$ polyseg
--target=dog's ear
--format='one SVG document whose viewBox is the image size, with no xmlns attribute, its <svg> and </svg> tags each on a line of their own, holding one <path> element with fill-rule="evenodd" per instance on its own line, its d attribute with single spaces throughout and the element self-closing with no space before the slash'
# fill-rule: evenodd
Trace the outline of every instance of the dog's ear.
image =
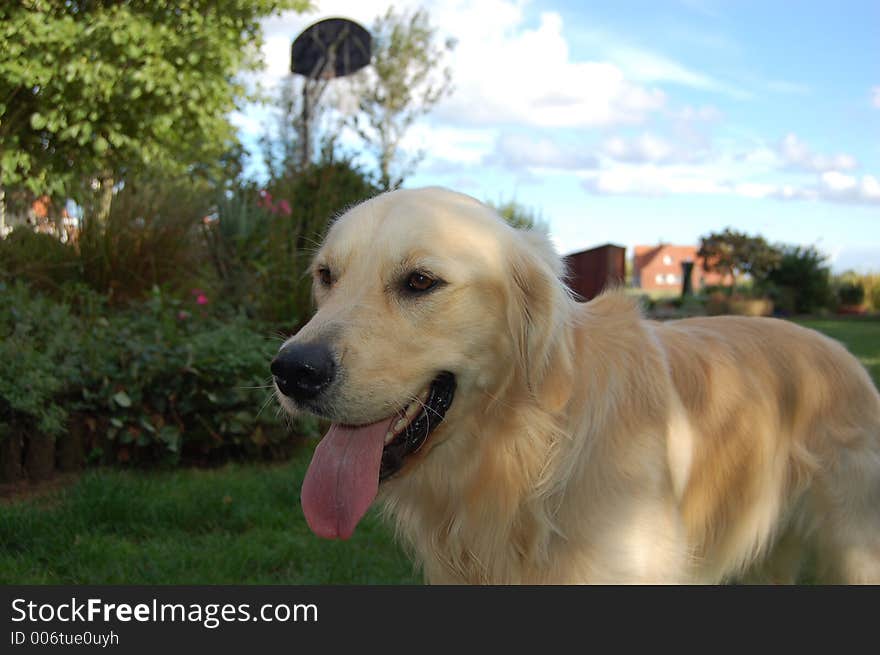
<svg viewBox="0 0 880 655">
<path fill-rule="evenodd" d="M 537 230 L 516 232 L 517 242 L 511 262 L 512 297 L 508 306 L 508 322 L 516 353 L 516 362 L 520 373 L 532 394 L 547 410 L 556 411 L 564 406 L 570 397 L 573 352 L 570 327 L 571 313 L 571 296 L 563 281 L 565 273 L 563 264 L 546 234 Z"/>
</svg>

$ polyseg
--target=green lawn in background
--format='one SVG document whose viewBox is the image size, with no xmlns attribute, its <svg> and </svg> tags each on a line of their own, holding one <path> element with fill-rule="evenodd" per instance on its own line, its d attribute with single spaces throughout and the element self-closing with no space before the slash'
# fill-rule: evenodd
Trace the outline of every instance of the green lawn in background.
<svg viewBox="0 0 880 655">
<path fill-rule="evenodd" d="M 215 470 L 186 469 L 150 472 L 105 469 L 86 472 L 75 484 L 19 501 L 0 500 L 0 583 L 123 584 L 414 584 L 421 580 L 391 537 L 389 528 L 372 513 L 365 518 L 349 542 L 332 542 L 319 539 L 308 530 L 300 508 L 299 491 L 311 451 L 306 447 L 294 460 L 282 465 L 231 465 Z M 823 319 L 798 321 L 842 341 L 867 366 L 880 385 L 880 321 Z"/>
</svg>

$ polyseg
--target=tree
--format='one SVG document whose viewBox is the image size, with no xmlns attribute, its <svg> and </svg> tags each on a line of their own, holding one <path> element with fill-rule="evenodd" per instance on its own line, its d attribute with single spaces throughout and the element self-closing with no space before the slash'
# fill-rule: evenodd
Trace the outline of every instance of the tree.
<svg viewBox="0 0 880 655">
<path fill-rule="evenodd" d="M 759 282 L 760 286 L 773 298 L 775 306 L 780 310 L 787 313 L 811 313 L 830 305 L 833 299 L 830 270 L 827 264 L 828 257 L 812 246 L 805 247 L 789 245 L 779 246 L 781 256 L 778 265 Z"/>
<path fill-rule="evenodd" d="M 288 75 L 280 84 L 272 108 L 274 115 L 258 140 L 262 158 L 267 170 L 269 179 L 276 179 L 304 168 L 304 164 L 313 164 L 326 161 L 334 157 L 339 135 L 338 122 L 329 117 L 329 106 L 320 102 L 319 94 L 313 94 L 310 106 L 310 130 L 302 130 L 303 118 L 302 111 L 305 80 L 302 76 Z M 308 149 L 303 144 L 304 138 L 309 140 Z M 331 80 L 322 80 L 323 84 Z"/>
<path fill-rule="evenodd" d="M 264 132 L 259 138 L 262 157 L 270 179 L 276 179 L 299 168 L 302 162 L 299 123 L 301 119 L 301 87 L 303 82 L 288 74 L 281 82 L 272 108 L 275 114 L 272 124 L 264 126 Z"/>
<path fill-rule="evenodd" d="M 84 184 L 100 188 L 99 216 L 107 216 L 114 186 L 131 170 L 146 167 L 166 170 L 171 174 L 187 171 L 195 164 L 216 161 L 237 139 L 227 116 L 245 96 L 243 85 L 234 78 L 239 71 L 258 69 L 257 52 L 261 41 L 260 18 L 287 9 L 305 10 L 309 0 L 34 0 L 30 2 L 4 3 L 0 11 L 0 153 L 0 186 L 76 196 Z"/>
<path fill-rule="evenodd" d="M 490 202 L 488 203 L 496 212 L 500 216 L 513 227 L 519 229 L 530 229 L 544 225 L 544 220 L 539 212 L 531 208 L 521 204 L 515 200 L 511 199 L 506 201 L 495 203 Z"/>
<path fill-rule="evenodd" d="M 697 255 L 703 260 L 703 267 L 706 271 L 719 273 L 732 280 L 728 291 L 732 292 L 739 278 L 744 275 L 749 275 L 754 280 L 762 280 L 779 264 L 781 257 L 780 251 L 766 242 L 765 238 L 758 236 L 753 237 L 727 228 L 723 232 L 710 234 L 701 238 L 701 244 Z"/>
<path fill-rule="evenodd" d="M 374 21 L 372 31 L 373 64 L 351 77 L 349 87 L 357 101 L 359 111 L 347 122 L 374 151 L 378 161 L 382 189 L 397 187 L 422 157 L 424 153 L 405 159 L 400 155 L 399 148 L 404 135 L 418 118 L 427 114 L 442 99 L 452 92 L 450 67 L 437 71 L 444 54 L 454 48 L 454 41 L 449 39 L 438 45 L 436 30 L 431 26 L 427 12 L 422 9 L 411 12 L 398 13 L 391 6 L 383 16 Z"/>
</svg>

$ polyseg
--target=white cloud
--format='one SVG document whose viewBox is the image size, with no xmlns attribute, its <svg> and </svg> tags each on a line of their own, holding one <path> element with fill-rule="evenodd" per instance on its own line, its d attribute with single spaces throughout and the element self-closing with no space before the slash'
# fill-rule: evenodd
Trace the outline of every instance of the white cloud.
<svg viewBox="0 0 880 655">
<path fill-rule="evenodd" d="M 634 164 L 643 164 L 647 163 L 669 165 L 704 162 L 708 160 L 711 154 L 711 145 L 707 137 L 695 131 L 684 129 L 677 129 L 674 137 L 670 138 L 647 132 L 630 137 L 616 135 L 606 138 L 601 145 L 600 152 L 607 158 L 616 162 Z"/>
<path fill-rule="evenodd" d="M 712 105 L 707 105 L 697 106 L 687 105 L 678 110 L 668 112 L 668 116 L 672 119 L 688 123 L 706 122 L 708 123 L 720 121 L 723 115 L 718 108 Z"/>
<path fill-rule="evenodd" d="M 780 166 L 780 156 L 776 150 L 765 145 L 759 145 L 748 150 L 738 152 L 733 155 L 734 160 L 743 164 L 765 171 L 771 170 Z"/>
<path fill-rule="evenodd" d="M 846 175 L 836 171 L 832 171 L 822 174 L 820 178 L 824 187 L 828 192 L 844 194 L 854 191 L 858 185 L 856 178 Z"/>
<path fill-rule="evenodd" d="M 871 92 L 872 96 L 872 100 L 871 101 L 874 108 L 880 109 L 880 86 L 873 87 Z"/>
<path fill-rule="evenodd" d="M 528 168 L 558 170 L 579 170 L 596 168 L 598 161 L 595 155 L 571 145 L 561 145 L 557 141 L 544 137 L 535 138 L 523 134 L 506 132 L 501 134 L 495 144 L 494 150 L 485 158 L 485 163 L 497 164 L 514 169 Z"/>
<path fill-rule="evenodd" d="M 731 187 L 732 192 L 743 197 L 754 198 L 760 198 L 771 197 L 778 193 L 779 189 L 776 185 L 764 183 L 750 182 L 745 182 L 736 184 Z"/>
<path fill-rule="evenodd" d="M 816 154 L 802 141 L 793 133 L 789 133 L 782 140 L 777 150 L 785 166 L 794 170 L 821 172 L 832 171 L 851 170 L 858 167 L 858 161 L 852 156 L 847 154 L 827 155 Z"/>
<path fill-rule="evenodd" d="M 699 167 L 663 166 L 649 164 L 635 166 L 627 165 L 610 167 L 597 172 L 584 174 L 582 184 L 589 192 L 601 195 L 622 195 L 655 196 L 687 194 L 717 194 L 729 192 L 727 184 L 719 183 Z"/>
<path fill-rule="evenodd" d="M 818 195 L 823 199 L 841 202 L 858 203 L 880 203 L 880 181 L 872 175 L 864 175 L 860 178 L 844 174 L 837 171 L 830 171 L 821 174 L 817 188 Z"/>
<path fill-rule="evenodd" d="M 544 127 L 587 127 L 641 122 L 647 115 L 661 108 L 665 102 L 665 94 L 658 89 L 637 85 L 627 78 L 619 67 L 604 61 L 575 61 L 570 56 L 568 44 L 562 34 L 562 17 L 556 12 L 541 13 L 539 26 L 534 29 L 524 28 L 521 14 L 502 14 L 500 20 L 485 11 L 487 4 L 507 5 L 477 1 L 462 7 L 453 25 L 459 43 L 452 56 L 453 78 L 456 89 L 452 97 L 437 109 L 437 118 L 464 124 L 525 125 Z"/>
<path fill-rule="evenodd" d="M 401 145 L 402 149 L 409 153 L 424 152 L 429 164 L 432 160 L 439 167 L 444 162 L 454 165 L 471 165 L 480 163 L 492 150 L 497 136 L 497 130 L 446 126 L 429 126 L 423 123 L 418 123 L 407 132 Z"/>
<path fill-rule="evenodd" d="M 813 200 L 817 199 L 817 194 L 812 190 L 788 184 L 777 186 L 771 190 L 768 196 L 783 200 L 789 200 L 804 199 Z"/>
<path fill-rule="evenodd" d="M 611 137 L 605 140 L 602 146 L 602 152 L 609 157 L 620 162 L 637 163 L 664 163 L 687 158 L 676 147 L 667 140 L 649 133 L 645 133 L 639 136 L 629 139 L 619 136 Z"/>
<path fill-rule="evenodd" d="M 871 175 L 852 176 L 836 171 L 828 171 L 817 175 L 815 183 L 795 184 L 755 181 L 754 174 L 740 162 L 721 161 L 707 166 L 662 166 L 654 164 L 622 164 L 583 174 L 583 187 L 591 193 L 603 195 L 732 195 L 751 198 L 768 198 L 782 200 L 802 200 L 857 204 L 880 204 L 880 180 Z"/>
<path fill-rule="evenodd" d="M 773 169 L 779 169 L 797 173 L 822 173 L 834 171 L 850 171 L 859 167 L 859 162 L 854 156 L 843 153 L 831 155 L 814 152 L 810 146 L 793 133 L 788 133 L 778 142 L 774 145 L 768 145 L 762 142 L 749 150 L 741 151 L 734 155 L 735 160 L 746 164 L 750 164 L 767 172 Z"/>
</svg>

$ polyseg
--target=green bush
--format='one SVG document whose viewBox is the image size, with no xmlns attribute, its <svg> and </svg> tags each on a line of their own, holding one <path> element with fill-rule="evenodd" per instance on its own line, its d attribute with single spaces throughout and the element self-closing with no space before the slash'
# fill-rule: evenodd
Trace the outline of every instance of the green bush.
<svg viewBox="0 0 880 655">
<path fill-rule="evenodd" d="M 865 296 L 865 289 L 860 283 L 844 283 L 838 288 L 837 295 L 841 304 L 849 306 L 860 306 L 864 302 Z"/>
<path fill-rule="evenodd" d="M 213 214 L 203 223 L 202 234 L 213 276 L 209 285 L 224 302 L 255 317 L 260 314 L 260 305 L 267 290 L 261 286 L 261 277 L 266 269 L 266 255 L 271 218 L 271 214 L 259 205 L 260 197 L 256 188 L 245 186 L 239 187 L 219 193 Z"/>
<path fill-rule="evenodd" d="M 801 313 L 814 313 L 832 307 L 834 300 L 829 269 L 826 263 L 828 257 L 812 246 L 781 246 L 782 255 L 776 268 L 756 282 L 757 287 L 763 290 L 772 300 L 777 311 L 784 314 Z"/>
<path fill-rule="evenodd" d="M 66 409 L 56 402 L 74 368 L 74 364 L 68 347 L 71 336 L 76 334 L 75 321 L 66 306 L 33 292 L 23 284 L 19 283 L 9 286 L 0 282 L 0 363 L 0 425 L 39 430 L 45 435 L 56 436 L 63 432 L 67 414 Z"/>
<path fill-rule="evenodd" d="M 847 286 L 854 286 L 861 287 L 863 291 L 862 299 L 857 303 L 854 304 L 862 305 L 869 311 L 875 312 L 880 311 L 880 274 L 876 273 L 859 274 L 853 271 L 848 271 L 843 273 L 835 278 L 835 285 L 837 289 L 838 298 L 845 304 L 851 304 L 844 301 L 840 294 L 842 289 Z"/>
<path fill-rule="evenodd" d="M 33 288 L 52 292 L 57 291 L 65 284 L 80 281 L 82 277 L 82 268 L 75 248 L 62 242 L 53 235 L 35 232 L 30 226 L 22 225 L 17 227 L 5 238 L 0 238 L 0 279 L 27 281 Z"/>
<path fill-rule="evenodd" d="M 212 196 L 208 188 L 187 179 L 154 179 L 145 173 L 142 179 L 132 179 L 115 195 L 106 224 L 86 219 L 79 238 L 79 251 L 85 280 L 91 288 L 109 296 L 114 302 L 144 299 L 155 285 L 181 290 L 197 279 L 204 257 L 200 236 L 200 225 L 211 208 Z"/>
<path fill-rule="evenodd" d="M 15 425 L 64 438 L 72 421 L 86 425 L 88 447 L 95 458 L 105 461 L 140 462 L 209 462 L 239 456 L 282 457 L 296 441 L 279 416 L 271 393 L 268 364 L 279 344 L 267 338 L 256 325 L 239 315 L 211 316 L 206 309 L 204 294 L 198 293 L 180 301 L 155 289 L 148 301 L 123 309 L 110 310 L 100 296 L 85 294 L 74 314 L 67 304 L 45 298 L 20 284 L 0 289 L 0 327 L 3 337 L 0 353 L 6 363 L 0 370 L 0 427 Z M 311 426 L 299 426 L 300 433 Z"/>
<path fill-rule="evenodd" d="M 876 312 L 880 311 L 880 274 L 874 274 L 861 275 L 860 281 L 865 290 L 865 295 L 869 310 Z"/>
<path fill-rule="evenodd" d="M 96 319 L 89 328 L 94 338 L 83 342 L 78 354 L 80 365 L 79 396 L 70 399 L 80 413 L 106 418 L 105 434 L 118 459 L 184 459 L 205 461 L 243 455 L 258 455 L 282 447 L 290 438 L 275 412 L 274 400 L 270 398 L 268 364 L 277 345 L 255 330 L 248 320 L 235 315 L 221 319 L 210 317 L 198 302 L 205 297 L 198 293 L 186 301 L 173 300 L 156 291 L 149 301 L 135 309 Z M 259 412 L 263 404 L 272 404 L 271 410 Z"/>
</svg>

